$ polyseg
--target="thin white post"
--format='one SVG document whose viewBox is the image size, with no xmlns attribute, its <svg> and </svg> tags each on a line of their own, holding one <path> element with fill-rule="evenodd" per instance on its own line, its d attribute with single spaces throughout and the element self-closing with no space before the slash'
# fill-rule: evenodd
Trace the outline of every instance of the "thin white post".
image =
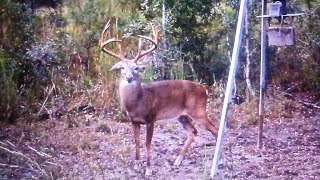
<svg viewBox="0 0 320 180">
<path fill-rule="evenodd" d="M 262 0 L 262 6 L 261 29 L 261 60 L 260 79 L 260 87 L 259 106 L 259 121 L 258 140 L 258 146 L 261 150 L 262 146 L 263 129 L 264 115 L 264 101 L 265 89 L 266 85 L 265 81 L 266 61 L 265 63 L 266 49 L 266 25 L 267 19 L 268 18 L 264 17 L 266 10 L 266 0 Z"/>
<path fill-rule="evenodd" d="M 215 151 L 213 162 L 212 161 L 211 178 L 213 178 L 217 173 L 218 169 L 218 165 L 220 158 L 222 146 L 223 134 L 225 132 L 225 128 L 227 121 L 227 116 L 228 108 L 230 100 L 232 93 L 237 66 L 240 49 L 241 42 L 242 38 L 242 33 L 244 21 L 244 16 L 247 4 L 247 0 L 241 0 L 236 32 L 232 56 L 228 79 L 226 90 L 224 100 L 222 112 L 219 129 L 217 141 Z"/>
</svg>

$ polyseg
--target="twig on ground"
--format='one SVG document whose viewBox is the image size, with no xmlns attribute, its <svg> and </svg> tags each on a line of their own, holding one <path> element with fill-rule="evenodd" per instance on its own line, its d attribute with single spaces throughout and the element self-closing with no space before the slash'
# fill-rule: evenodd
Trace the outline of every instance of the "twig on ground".
<svg viewBox="0 0 320 180">
<path fill-rule="evenodd" d="M 16 165 L 12 165 L 0 163 L 0 167 L 4 167 L 8 168 L 6 167 L 13 168 L 20 168 L 20 166 Z"/>
<path fill-rule="evenodd" d="M 0 149 L 2 149 L 12 154 L 16 155 L 21 156 L 27 159 L 27 160 L 32 162 L 32 160 L 31 159 L 20 152 L 16 151 L 13 151 L 7 148 L 0 146 Z"/>
<path fill-rule="evenodd" d="M 31 164 L 30 163 L 26 163 L 29 167 L 31 169 L 34 171 L 35 171 L 35 170 Z"/>
<path fill-rule="evenodd" d="M 305 107 L 310 108 L 320 109 L 320 106 L 316 103 L 312 103 L 305 101 L 299 99 L 294 97 L 292 94 L 284 92 L 282 92 L 285 97 L 292 100 L 297 102 L 301 104 Z"/>
<path fill-rule="evenodd" d="M 39 116 L 45 106 L 46 103 L 54 88 L 55 88 L 55 84 L 53 84 L 50 90 L 49 91 L 49 92 L 46 97 L 41 107 L 36 116 L 36 117 L 40 117 Z"/>
<path fill-rule="evenodd" d="M 6 140 L 7 144 L 12 145 L 10 146 L 15 147 L 15 145 L 8 140 Z"/>
<path fill-rule="evenodd" d="M 35 149 L 29 146 L 27 146 L 27 147 L 39 155 L 39 156 L 44 157 L 45 156 L 51 158 L 51 156 L 43 152 L 38 151 Z"/>
<path fill-rule="evenodd" d="M 52 172 L 50 172 L 50 178 L 53 180 L 55 179 L 52 174 Z"/>
<path fill-rule="evenodd" d="M 28 163 L 27 163 L 29 167 L 33 170 L 35 170 L 31 164 L 35 165 L 39 171 L 40 170 L 42 173 L 47 174 L 44 171 L 37 162 L 32 160 L 28 157 L 22 153 L 18 151 L 14 151 L 4 147 L 0 146 L 0 149 L 2 149 L 11 154 L 23 157 L 23 158 L 27 159 Z"/>
<path fill-rule="evenodd" d="M 58 164 L 53 162 L 47 161 L 43 162 L 51 165 L 60 166 L 62 166 Z"/>
</svg>

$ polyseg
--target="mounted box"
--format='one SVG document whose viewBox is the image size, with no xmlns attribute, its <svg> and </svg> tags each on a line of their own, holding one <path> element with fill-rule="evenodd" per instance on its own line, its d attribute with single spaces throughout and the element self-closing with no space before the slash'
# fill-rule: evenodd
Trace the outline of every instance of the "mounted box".
<svg viewBox="0 0 320 180">
<path fill-rule="evenodd" d="M 281 46 L 294 45 L 295 43 L 295 35 L 294 28 L 292 27 L 269 27 L 267 32 L 268 36 L 268 42 L 269 46 L 273 46 L 271 45 L 277 46 Z"/>
<path fill-rule="evenodd" d="M 277 1 L 273 3 L 268 3 L 269 12 L 269 16 L 276 17 L 276 16 L 280 16 L 282 15 L 281 6 L 282 8 L 282 3 L 279 1 Z"/>
</svg>

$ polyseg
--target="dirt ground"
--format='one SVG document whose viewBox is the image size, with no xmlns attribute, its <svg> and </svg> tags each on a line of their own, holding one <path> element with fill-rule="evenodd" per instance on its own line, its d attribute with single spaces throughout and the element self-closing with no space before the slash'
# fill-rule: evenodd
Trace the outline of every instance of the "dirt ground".
<svg viewBox="0 0 320 180">
<path fill-rule="evenodd" d="M 145 128 L 141 128 L 142 145 L 141 149 L 142 157 L 138 169 L 134 169 L 134 146 L 131 126 L 129 122 L 117 122 L 112 119 L 112 115 L 81 114 L 77 115 L 65 116 L 61 119 L 51 119 L 29 125 L 21 124 L 7 126 L 0 129 L 0 179 L 130 179 L 210 179 L 210 174 L 216 139 L 200 125 L 196 125 L 198 132 L 198 137 L 192 145 L 180 166 L 173 166 L 174 160 L 186 138 L 186 134 L 180 125 L 176 122 L 159 122 L 156 126 L 152 146 L 152 161 L 153 175 L 149 177 L 144 176 L 145 165 L 146 161 L 144 148 Z M 280 117 L 271 121 L 267 115 L 264 127 L 263 149 L 257 148 L 257 125 L 244 126 L 239 123 L 227 128 L 224 140 L 224 147 L 222 153 L 222 159 L 219 169 L 219 173 L 214 179 L 320 179 L 320 113 L 316 110 L 304 110 L 303 112 L 295 113 L 289 118 Z M 237 121 L 244 121 L 238 117 Z"/>
</svg>

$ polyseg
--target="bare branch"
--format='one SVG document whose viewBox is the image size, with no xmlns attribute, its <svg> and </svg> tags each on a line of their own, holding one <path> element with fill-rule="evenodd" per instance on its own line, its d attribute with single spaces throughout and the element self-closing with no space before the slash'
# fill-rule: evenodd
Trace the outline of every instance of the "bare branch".
<svg viewBox="0 0 320 180">
<path fill-rule="evenodd" d="M 48 99 L 52 92 L 55 87 L 55 84 L 53 84 L 51 88 L 44 101 L 41 107 L 36 116 L 36 117 L 40 117 L 39 116 L 45 105 Z"/>
<path fill-rule="evenodd" d="M 8 140 L 6 140 L 7 144 L 8 144 L 13 147 L 15 147 L 15 145 Z"/>
<path fill-rule="evenodd" d="M 13 151 L 7 148 L 0 146 L 0 149 L 2 149 L 8 152 L 8 153 L 16 155 L 21 156 L 25 158 L 29 161 L 32 161 L 30 158 L 20 152 L 16 151 Z"/>
<path fill-rule="evenodd" d="M 33 148 L 29 146 L 27 146 L 27 147 L 39 155 L 39 156 L 44 157 L 49 157 L 50 159 L 51 156 L 43 152 L 40 152 Z"/>
<path fill-rule="evenodd" d="M 36 161 L 31 160 L 30 158 L 20 152 L 11 150 L 7 148 L 0 146 L 0 149 L 2 149 L 11 154 L 12 154 L 23 157 L 23 158 L 27 159 L 28 162 L 27 163 L 29 167 L 33 170 L 34 170 L 33 166 L 31 164 L 35 165 L 39 171 L 40 170 L 42 173 L 46 174 L 45 172 Z"/>
<path fill-rule="evenodd" d="M 20 166 L 16 165 L 12 165 L 0 163 L 0 167 L 4 167 L 15 168 L 20 168 Z"/>
</svg>

